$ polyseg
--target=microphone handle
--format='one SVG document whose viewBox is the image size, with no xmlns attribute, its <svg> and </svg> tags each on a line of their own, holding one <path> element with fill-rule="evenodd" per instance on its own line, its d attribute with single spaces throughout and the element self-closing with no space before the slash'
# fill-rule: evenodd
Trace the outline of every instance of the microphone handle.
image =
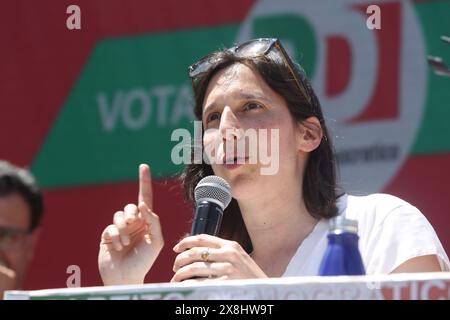
<svg viewBox="0 0 450 320">
<path fill-rule="evenodd" d="M 223 212 L 222 208 L 217 204 L 213 202 L 206 201 L 202 201 L 198 203 L 195 209 L 195 213 L 194 220 L 192 226 L 191 235 L 206 234 L 217 236 L 220 226 L 222 220 Z"/>
</svg>

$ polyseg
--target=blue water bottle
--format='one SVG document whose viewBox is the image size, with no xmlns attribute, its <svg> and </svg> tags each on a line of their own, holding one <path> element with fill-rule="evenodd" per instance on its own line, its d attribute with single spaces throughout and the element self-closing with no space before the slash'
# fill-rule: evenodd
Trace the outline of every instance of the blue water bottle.
<svg viewBox="0 0 450 320">
<path fill-rule="evenodd" d="M 328 236 L 328 246 L 322 259 L 319 271 L 320 276 L 354 275 L 365 275 L 365 270 L 358 246 L 359 237 L 358 236 L 358 222 L 355 220 L 348 219 L 343 216 L 338 216 L 330 219 L 330 228 Z"/>
</svg>

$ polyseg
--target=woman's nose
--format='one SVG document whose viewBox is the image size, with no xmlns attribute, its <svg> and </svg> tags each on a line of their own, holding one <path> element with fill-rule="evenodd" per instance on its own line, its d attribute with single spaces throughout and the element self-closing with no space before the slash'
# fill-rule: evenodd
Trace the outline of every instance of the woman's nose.
<svg viewBox="0 0 450 320">
<path fill-rule="evenodd" d="M 224 110 L 222 112 L 219 129 L 222 140 L 227 141 L 225 140 L 230 140 L 234 139 L 238 140 L 241 138 L 243 131 L 238 119 L 229 106 L 225 106 Z"/>
</svg>

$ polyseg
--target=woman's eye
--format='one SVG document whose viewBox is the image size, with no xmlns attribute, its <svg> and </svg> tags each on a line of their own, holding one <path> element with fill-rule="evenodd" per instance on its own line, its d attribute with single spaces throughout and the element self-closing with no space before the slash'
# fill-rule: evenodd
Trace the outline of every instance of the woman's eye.
<svg viewBox="0 0 450 320">
<path fill-rule="evenodd" d="M 248 110 L 261 109 L 263 108 L 261 104 L 253 102 L 249 102 L 251 103 L 248 103 L 244 106 L 244 110 Z"/>
<path fill-rule="evenodd" d="M 206 119 L 206 123 L 208 123 L 212 121 L 219 120 L 220 120 L 220 113 L 216 112 L 212 112 L 214 113 L 209 114 Z"/>
</svg>

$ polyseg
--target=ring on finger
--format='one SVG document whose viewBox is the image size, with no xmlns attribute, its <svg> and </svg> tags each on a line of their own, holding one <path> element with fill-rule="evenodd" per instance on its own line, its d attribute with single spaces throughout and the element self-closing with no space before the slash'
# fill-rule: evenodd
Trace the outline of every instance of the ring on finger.
<svg viewBox="0 0 450 320">
<path fill-rule="evenodd" d="M 202 261 L 207 262 L 209 261 L 210 251 L 210 249 L 208 248 L 206 248 L 201 251 L 201 257 Z"/>
</svg>

